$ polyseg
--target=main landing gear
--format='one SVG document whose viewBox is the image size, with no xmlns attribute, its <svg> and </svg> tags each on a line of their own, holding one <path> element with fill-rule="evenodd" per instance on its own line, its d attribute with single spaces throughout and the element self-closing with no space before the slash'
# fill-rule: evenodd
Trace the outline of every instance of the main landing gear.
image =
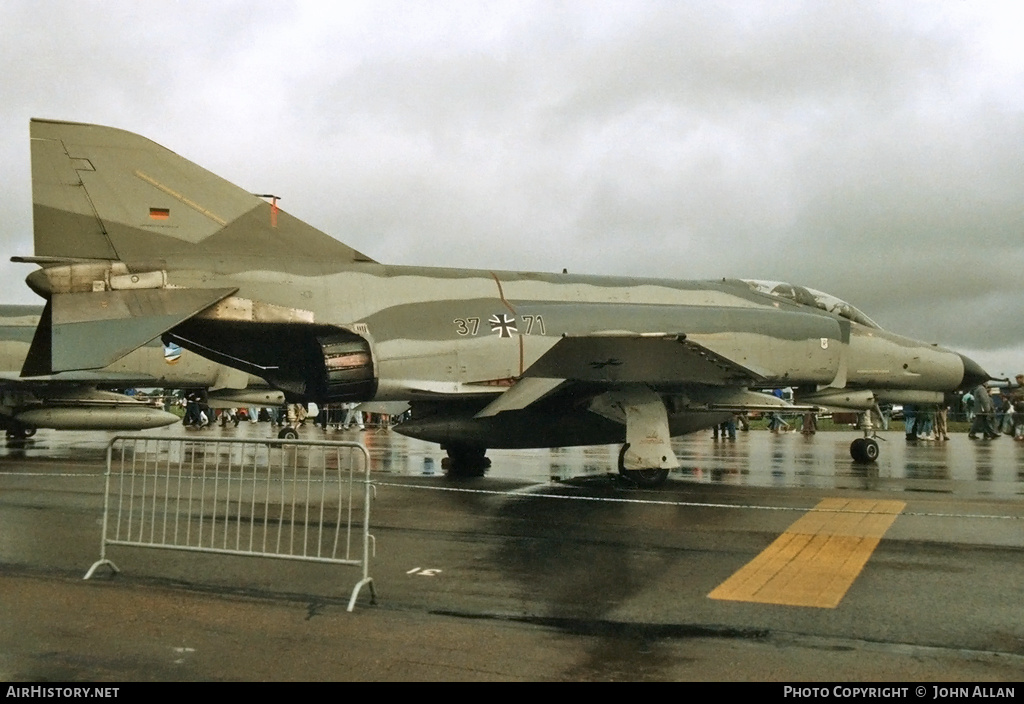
<svg viewBox="0 0 1024 704">
<path fill-rule="evenodd" d="M 446 470 L 448 476 L 455 478 L 467 478 L 482 477 L 491 465 L 491 460 L 485 456 L 486 448 L 473 446 L 459 445 L 446 445 L 441 447 L 447 451 L 448 456 L 442 460 L 442 468 Z"/>
<path fill-rule="evenodd" d="M 618 457 L 618 470 L 621 475 L 642 488 L 656 488 L 661 486 L 667 479 L 670 470 L 663 468 L 649 468 L 629 470 L 625 469 L 624 462 L 625 455 L 631 444 L 625 443 L 620 450 Z"/>
<path fill-rule="evenodd" d="M 6 431 L 6 439 L 18 441 L 19 440 L 24 440 L 35 435 L 37 428 L 25 426 L 10 427 Z"/>
</svg>

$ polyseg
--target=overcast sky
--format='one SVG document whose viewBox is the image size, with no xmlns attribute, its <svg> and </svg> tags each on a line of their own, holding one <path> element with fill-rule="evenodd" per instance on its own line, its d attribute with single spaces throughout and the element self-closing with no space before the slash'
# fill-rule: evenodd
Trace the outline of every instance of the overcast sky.
<svg viewBox="0 0 1024 704">
<path fill-rule="evenodd" d="M 283 209 L 381 261 L 392 263 L 685 278 L 739 277 L 784 280 L 827 291 L 849 301 L 890 330 L 964 351 L 996 374 L 1024 369 L 1024 2 L 944 2 L 698 1 L 554 2 L 225 2 L 4 0 L 0 5 L 0 139 L 3 302 L 39 302 L 22 282 L 33 267 L 9 263 L 9 256 L 32 254 L 28 120 L 39 117 L 106 124 L 138 132 L 251 191 L 280 193 Z"/>
</svg>

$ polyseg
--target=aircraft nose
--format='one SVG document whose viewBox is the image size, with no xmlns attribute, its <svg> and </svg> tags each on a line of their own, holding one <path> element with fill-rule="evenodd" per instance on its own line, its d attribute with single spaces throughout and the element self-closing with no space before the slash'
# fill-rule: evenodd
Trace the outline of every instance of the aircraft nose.
<svg viewBox="0 0 1024 704">
<path fill-rule="evenodd" d="M 959 388 L 963 390 L 969 390 L 993 378 L 976 362 L 962 354 L 958 354 L 963 364 L 964 371 L 962 381 Z"/>
</svg>

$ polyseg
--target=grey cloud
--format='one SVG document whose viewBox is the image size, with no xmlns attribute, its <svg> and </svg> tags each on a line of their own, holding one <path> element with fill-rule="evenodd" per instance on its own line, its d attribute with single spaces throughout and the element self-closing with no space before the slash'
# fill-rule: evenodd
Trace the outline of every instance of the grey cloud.
<svg viewBox="0 0 1024 704">
<path fill-rule="evenodd" d="M 3 232 L 9 254 L 30 251 L 26 120 L 33 114 L 114 124 L 144 134 L 248 189 L 281 193 L 288 211 L 381 260 L 429 265 L 554 270 L 683 278 L 741 276 L 790 280 L 842 295 L 891 330 L 996 354 L 1024 344 L 1003 322 L 1020 296 L 1022 159 L 1021 56 L 996 67 L 985 37 L 1003 18 L 988 7 L 955 2 L 923 5 L 896 3 L 483 3 L 449 8 L 426 2 L 348 4 L 320 17 L 310 4 L 105 3 L 101 12 L 85 12 L 78 3 L 52 3 L 52 22 L 39 23 L 36 3 L 5 3 L 0 12 L 9 37 L 0 54 L 13 70 L 1 78 L 0 157 L 10 166 Z"/>
</svg>

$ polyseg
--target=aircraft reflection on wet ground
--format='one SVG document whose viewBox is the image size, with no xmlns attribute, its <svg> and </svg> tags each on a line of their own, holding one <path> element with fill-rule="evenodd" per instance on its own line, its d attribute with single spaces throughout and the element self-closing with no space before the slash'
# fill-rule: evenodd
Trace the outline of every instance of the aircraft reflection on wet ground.
<svg viewBox="0 0 1024 704">
<path fill-rule="evenodd" d="M 753 431 L 739 434 L 736 441 L 716 441 L 704 432 L 673 440 L 673 447 L 683 466 L 670 474 L 673 481 L 757 487 L 838 489 L 931 492 L 969 496 L 1008 498 L 1024 495 L 1024 444 L 1005 437 L 992 441 L 970 441 L 965 434 L 955 434 L 950 441 L 907 444 L 899 431 L 881 435 L 887 449 L 876 465 L 863 465 L 852 462 L 849 453 L 850 432 L 820 432 L 812 436 Z M 615 473 L 618 445 L 492 451 L 492 466 L 486 476 L 529 483 L 576 480 L 620 480 Z M 307 427 L 300 432 L 304 439 L 358 440 L 370 450 L 373 471 L 386 474 L 443 478 L 442 460 L 445 454 L 437 445 L 382 430 L 346 432 Z M 111 433 L 40 430 L 36 437 L 0 446 L 0 457 L 94 460 L 101 459 Z M 148 433 L 203 437 L 269 437 L 273 430 L 264 423 L 195 431 L 173 426 Z"/>
</svg>

